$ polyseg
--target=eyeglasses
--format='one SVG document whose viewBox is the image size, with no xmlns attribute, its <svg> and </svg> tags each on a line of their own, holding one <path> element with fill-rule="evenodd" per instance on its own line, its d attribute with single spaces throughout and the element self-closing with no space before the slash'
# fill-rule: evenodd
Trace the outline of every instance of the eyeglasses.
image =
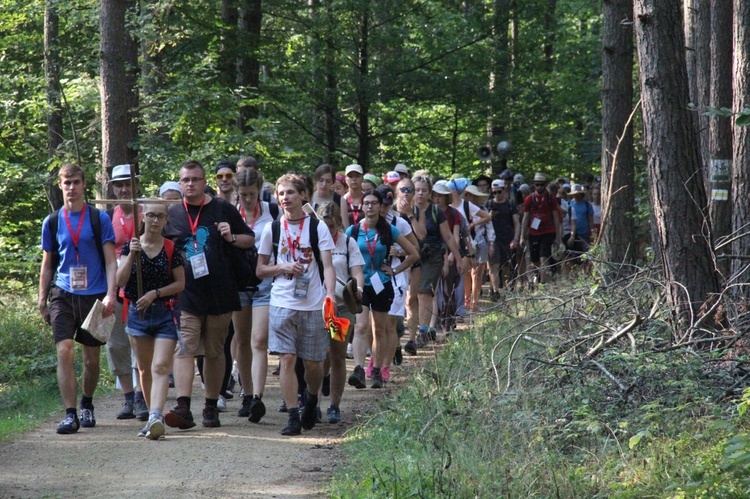
<svg viewBox="0 0 750 499">
<path fill-rule="evenodd" d="M 185 184 L 194 183 L 194 184 L 198 183 L 203 180 L 204 180 L 204 177 L 185 177 L 187 178 L 182 178 L 180 179 L 180 183 Z"/>
<path fill-rule="evenodd" d="M 215 175 L 215 179 L 223 181 L 224 180 L 230 180 L 234 177 L 234 173 L 224 173 L 222 174 L 220 173 Z"/>
<path fill-rule="evenodd" d="M 412 187 L 402 187 L 398 190 L 403 193 L 414 193 L 414 188 Z"/>
<path fill-rule="evenodd" d="M 144 214 L 144 216 L 147 220 L 151 222 L 158 221 L 162 221 L 166 219 L 167 215 L 162 213 L 158 214 L 149 212 Z"/>
<path fill-rule="evenodd" d="M 363 201 L 363 206 L 376 206 L 380 204 L 380 202 L 378 201 L 365 201 L 364 203 Z"/>
</svg>

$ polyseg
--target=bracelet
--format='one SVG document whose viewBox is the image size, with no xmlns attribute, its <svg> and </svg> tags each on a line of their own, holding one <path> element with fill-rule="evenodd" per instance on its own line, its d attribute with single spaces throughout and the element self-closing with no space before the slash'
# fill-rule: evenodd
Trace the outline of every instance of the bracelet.
<svg viewBox="0 0 750 499">
<path fill-rule="evenodd" d="M 159 289 L 157 289 L 159 288 L 155 289 L 156 298 L 160 298 L 161 297 L 161 293 Z"/>
</svg>

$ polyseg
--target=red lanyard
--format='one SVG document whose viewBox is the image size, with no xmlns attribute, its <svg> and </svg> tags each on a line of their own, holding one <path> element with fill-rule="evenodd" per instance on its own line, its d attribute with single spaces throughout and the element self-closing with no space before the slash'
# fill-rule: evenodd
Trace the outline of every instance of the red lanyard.
<svg viewBox="0 0 750 499">
<path fill-rule="evenodd" d="M 260 201 L 258 201 L 255 206 L 253 216 L 253 222 L 250 224 L 247 223 L 246 212 L 244 208 L 244 206 L 240 206 L 240 213 L 243 219 L 251 230 L 255 229 L 254 228 L 255 223 L 257 219 L 259 210 L 259 205 Z"/>
<path fill-rule="evenodd" d="M 284 219 L 284 228 L 289 249 L 292 259 L 292 261 L 296 261 L 295 247 L 299 247 L 299 245 L 304 225 L 304 217 L 299 226 L 299 231 L 294 242 L 291 239 L 288 224 L 286 219 Z"/>
<path fill-rule="evenodd" d="M 366 222 L 363 222 L 362 227 L 364 231 L 367 248 L 371 261 L 371 266 L 374 271 L 375 267 L 374 262 L 375 256 L 376 248 L 378 240 L 378 236 L 377 231 L 374 237 L 371 242 L 368 236 L 368 230 Z"/>
<path fill-rule="evenodd" d="M 355 206 L 353 203 L 349 202 L 348 203 L 349 213 L 351 214 L 353 221 L 354 224 L 357 224 L 360 217 L 362 213 L 361 208 L 361 204 Z M 351 201 L 352 197 L 349 197 L 349 200 Z"/>
<path fill-rule="evenodd" d="M 183 197 L 183 205 L 186 211 L 191 231 L 193 237 L 193 241 L 194 249 L 197 250 L 198 248 L 197 239 L 196 235 L 200 214 L 205 203 L 205 196 L 204 196 L 201 203 L 198 213 L 194 221 L 193 220 L 189 213 L 187 201 Z"/>
<path fill-rule="evenodd" d="M 79 260 L 79 255 L 78 244 L 84 221 L 87 208 L 85 204 L 80 216 L 78 224 L 77 229 L 74 234 L 70 220 L 68 211 L 63 207 L 63 212 L 67 228 L 71 236 L 72 241 L 74 245 L 76 257 L 77 264 Z"/>
</svg>

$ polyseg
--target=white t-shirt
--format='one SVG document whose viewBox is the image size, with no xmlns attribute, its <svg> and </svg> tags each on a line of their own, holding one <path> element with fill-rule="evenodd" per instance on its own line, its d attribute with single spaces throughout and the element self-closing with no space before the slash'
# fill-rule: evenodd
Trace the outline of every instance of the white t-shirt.
<svg viewBox="0 0 750 499">
<path fill-rule="evenodd" d="M 391 225 L 393 225 L 393 218 L 396 217 L 396 227 L 402 235 L 406 237 L 413 232 L 410 224 L 398 214 L 391 211 L 386 217 L 387 222 Z M 410 268 L 407 270 L 393 277 L 395 287 L 403 287 L 408 286 Z M 402 259 L 394 256 L 391 260 L 391 267 L 395 269 L 397 267 L 402 263 Z M 400 251 L 404 251 L 401 246 L 394 242 L 392 245 Z"/>
<path fill-rule="evenodd" d="M 475 244 L 479 244 L 483 239 L 487 242 L 493 241 L 494 243 L 495 237 L 494 228 L 490 220 L 490 221 L 484 224 L 480 225 L 474 227 L 475 236 L 474 240 Z M 469 213 L 471 217 L 471 220 L 467 220 L 467 223 L 477 223 L 480 219 L 477 213 L 483 209 L 473 203 L 463 199 L 458 207 L 454 207 L 466 221 L 466 209 L 464 204 L 467 204 L 469 208 Z"/>
<path fill-rule="evenodd" d="M 336 272 L 336 276 L 346 282 L 350 275 L 350 268 L 358 265 L 363 266 L 365 262 L 356 240 L 347 236 L 343 233 L 339 233 L 332 254 L 333 266 Z M 337 300 L 337 306 L 343 306 L 343 286 L 337 280 L 335 293 Z M 349 267 L 347 269 L 347 248 L 346 250 L 347 239 L 349 241 L 348 250 L 348 263 Z"/>
<path fill-rule="evenodd" d="M 284 217 L 280 216 L 280 232 L 277 261 L 278 264 L 294 261 L 301 263 L 305 266 L 305 271 L 301 276 L 295 277 L 285 274 L 278 275 L 274 279 L 271 292 L 270 305 L 301 311 L 321 310 L 326 293 L 320 277 L 320 272 L 311 247 L 309 233 L 310 219 L 308 215 L 301 224 L 290 224 L 285 228 Z M 258 247 L 258 255 L 268 255 L 273 259 L 272 223 L 267 223 L 263 230 Z M 332 238 L 328 229 L 324 223 L 319 222 L 317 226 L 319 252 L 334 250 L 334 246 Z M 290 248 L 290 240 L 293 248 Z"/>
</svg>

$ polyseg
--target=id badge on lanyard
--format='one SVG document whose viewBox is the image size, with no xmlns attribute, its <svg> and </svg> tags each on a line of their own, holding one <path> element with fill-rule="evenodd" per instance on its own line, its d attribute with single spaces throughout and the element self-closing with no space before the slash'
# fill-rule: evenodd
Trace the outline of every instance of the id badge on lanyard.
<svg viewBox="0 0 750 499">
<path fill-rule="evenodd" d="M 306 298 L 307 296 L 310 282 L 309 278 L 300 276 L 296 279 L 294 291 L 294 297 L 299 298 Z"/>
<path fill-rule="evenodd" d="M 205 253 L 201 252 L 190 257 L 190 262 L 194 278 L 198 278 L 203 277 L 209 274 L 209 270 L 207 264 Z"/>
<path fill-rule="evenodd" d="M 70 281 L 71 289 L 75 291 L 82 291 L 88 289 L 87 269 L 87 265 L 76 265 L 70 267 Z"/>
</svg>

